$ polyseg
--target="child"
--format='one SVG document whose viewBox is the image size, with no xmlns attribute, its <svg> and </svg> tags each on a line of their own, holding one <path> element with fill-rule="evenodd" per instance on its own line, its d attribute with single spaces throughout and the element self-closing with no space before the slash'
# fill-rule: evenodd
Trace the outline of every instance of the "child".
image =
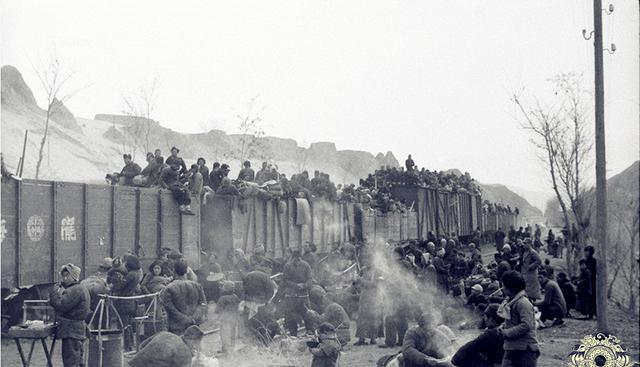
<svg viewBox="0 0 640 367">
<path fill-rule="evenodd" d="M 313 356 L 311 367 L 335 367 L 341 351 L 341 345 L 336 336 L 335 328 L 329 323 L 324 322 L 317 328 L 318 344 L 314 347 L 310 347 L 310 351 Z"/>
<path fill-rule="evenodd" d="M 502 363 L 502 367 L 535 367 L 537 363 L 537 359 L 539 355 L 539 350 L 536 335 L 536 326 L 535 315 L 533 306 L 527 297 L 525 290 L 526 286 L 525 281 L 521 274 L 515 271 L 508 271 L 502 276 L 503 291 L 506 298 L 500 306 L 497 314 L 505 320 L 504 324 L 497 329 L 505 340 L 503 346 L 505 351 Z"/>
<path fill-rule="evenodd" d="M 230 281 L 227 281 L 222 284 L 221 296 L 218 301 L 216 308 L 216 313 L 220 315 L 220 334 L 222 347 L 220 353 L 226 353 L 234 350 L 239 318 L 239 308 L 240 300 L 237 295 L 234 294 L 234 283 Z"/>
<path fill-rule="evenodd" d="M 587 319 L 591 313 L 590 307 L 591 303 L 592 291 L 591 293 L 592 288 L 591 284 L 592 280 L 592 275 L 587 266 L 585 259 L 579 260 L 580 274 L 576 284 L 576 291 L 577 299 L 576 310 L 581 313 L 587 315 Z"/>
</svg>

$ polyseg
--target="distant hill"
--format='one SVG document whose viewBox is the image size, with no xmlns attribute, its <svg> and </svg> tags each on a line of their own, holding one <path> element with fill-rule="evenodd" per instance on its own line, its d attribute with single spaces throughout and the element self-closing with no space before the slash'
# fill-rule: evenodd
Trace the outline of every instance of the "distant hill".
<svg viewBox="0 0 640 367">
<path fill-rule="evenodd" d="M 482 198 L 491 202 L 501 203 L 509 206 L 514 209 L 518 208 L 520 213 L 518 221 L 523 224 L 528 224 L 543 223 L 544 219 L 542 211 L 538 208 L 532 205 L 523 197 L 504 185 L 496 184 L 485 184 L 479 182 L 482 192 Z M 453 174 L 457 176 L 462 176 L 463 172 L 456 168 L 444 171 L 448 174 Z"/>
<path fill-rule="evenodd" d="M 92 119 L 76 118 L 60 101 L 55 101 L 51 120 L 49 141 L 46 148 L 41 177 L 45 179 L 87 182 L 103 182 L 104 173 L 120 170 L 123 165 L 121 155 L 126 152 L 133 154 L 136 162 L 144 167 L 144 152 L 159 148 L 168 156 L 171 146 L 177 146 L 188 163 L 193 163 L 199 157 L 204 157 L 210 164 L 214 161 L 228 162 L 232 169 L 232 175 L 237 173 L 240 167 L 240 154 L 229 154 L 242 145 L 243 136 L 218 130 L 195 134 L 184 134 L 161 126 L 158 122 L 138 117 L 109 114 L 98 114 Z M 277 165 L 280 171 L 289 175 L 306 170 L 319 170 L 327 173 L 338 183 L 353 183 L 382 166 L 399 167 L 399 163 L 392 152 L 373 154 L 364 151 L 340 150 L 332 142 L 315 142 L 308 148 L 300 147 L 295 140 L 268 136 L 260 140 L 258 154 L 249 158 L 256 167 L 264 160 Z M 24 169 L 24 177 L 34 177 L 39 145 L 42 137 L 46 112 L 38 106 L 31 90 L 14 66 L 2 66 L 1 98 L 2 102 L 2 151 L 5 162 L 10 169 L 15 169 L 21 154 L 25 130 L 29 130 Z"/>
<path fill-rule="evenodd" d="M 241 163 L 238 154 L 232 154 L 246 137 L 214 129 L 205 133 L 185 134 L 166 128 L 155 121 L 138 117 L 113 114 L 96 114 L 93 119 L 76 117 L 62 103 L 56 102 L 41 174 L 43 179 L 97 183 L 104 182 L 104 177 L 107 172 L 121 171 L 123 153 L 132 153 L 136 162 L 144 167 L 144 152 L 160 148 L 165 156 L 169 154 L 170 148 L 175 145 L 181 149 L 180 155 L 191 165 L 199 157 L 205 158 L 210 166 L 213 161 L 228 162 L 232 169 L 231 175 L 237 175 Z M 314 142 L 307 148 L 301 147 L 292 139 L 267 136 L 260 140 L 258 153 L 249 159 L 257 169 L 263 160 L 276 164 L 279 170 L 289 176 L 307 169 L 312 176 L 314 170 L 326 171 L 336 183 L 354 183 L 381 167 L 401 167 L 393 152 L 373 154 L 355 150 L 338 150 L 333 142 Z M 24 169 L 24 177 L 33 177 L 46 114 L 38 105 L 31 90 L 15 67 L 2 66 L 1 144 L 5 163 L 12 171 L 16 167 L 21 153 L 25 130 L 29 130 Z M 520 208 L 522 212 L 531 216 L 540 215 L 526 201 L 502 185 L 483 185 L 486 199 Z M 450 172 L 462 174 L 460 170 L 455 169 Z"/>
<path fill-rule="evenodd" d="M 492 202 L 498 202 L 513 208 L 518 207 L 520 212 L 519 222 L 524 224 L 528 223 L 531 224 L 544 222 L 543 214 L 541 210 L 533 206 L 525 199 L 509 189 L 506 186 L 498 184 L 481 184 L 483 200 L 488 200 Z"/>
</svg>

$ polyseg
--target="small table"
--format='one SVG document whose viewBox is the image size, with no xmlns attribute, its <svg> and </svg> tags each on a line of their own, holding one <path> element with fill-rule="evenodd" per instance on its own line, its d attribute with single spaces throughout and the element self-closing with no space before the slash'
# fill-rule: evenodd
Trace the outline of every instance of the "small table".
<svg viewBox="0 0 640 367">
<path fill-rule="evenodd" d="M 43 327 L 29 327 L 25 328 L 18 326 L 11 327 L 7 333 L 8 337 L 13 338 L 16 344 L 23 366 L 27 367 L 30 365 L 34 347 L 37 341 L 40 340 L 43 349 L 47 360 L 47 367 L 53 367 L 52 360 L 52 356 L 56 340 L 55 331 L 55 326 L 52 324 L 48 324 Z M 29 353 L 27 358 L 25 358 L 21 343 L 21 339 L 26 339 L 31 341 Z M 46 339 L 50 336 L 52 336 L 52 342 L 50 348 L 47 347 Z"/>
</svg>

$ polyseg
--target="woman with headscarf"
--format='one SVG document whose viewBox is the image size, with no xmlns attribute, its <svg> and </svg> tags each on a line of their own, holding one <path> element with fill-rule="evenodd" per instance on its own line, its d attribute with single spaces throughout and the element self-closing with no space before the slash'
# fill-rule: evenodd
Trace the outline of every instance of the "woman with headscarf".
<svg viewBox="0 0 640 367">
<path fill-rule="evenodd" d="M 145 275 L 141 283 L 141 289 L 143 293 L 148 294 L 160 292 L 171 281 L 170 277 L 163 273 L 163 260 L 156 260 L 148 267 L 149 271 Z"/>
</svg>

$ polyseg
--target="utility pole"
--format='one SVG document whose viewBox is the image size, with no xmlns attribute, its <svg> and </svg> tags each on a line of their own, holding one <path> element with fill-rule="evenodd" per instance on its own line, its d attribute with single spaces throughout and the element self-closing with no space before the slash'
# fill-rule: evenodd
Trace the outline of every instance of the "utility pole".
<svg viewBox="0 0 640 367">
<path fill-rule="evenodd" d="M 602 7 L 601 0 L 594 0 L 593 4 L 594 20 L 594 49 L 595 91 L 595 135 L 596 167 L 596 239 L 598 243 L 596 254 L 598 258 L 597 264 L 596 289 L 597 317 L 597 328 L 599 332 L 608 333 L 609 329 L 608 324 L 606 288 L 608 283 L 607 278 L 607 196 L 605 140 L 604 111 L 604 86 L 603 63 Z"/>
</svg>

